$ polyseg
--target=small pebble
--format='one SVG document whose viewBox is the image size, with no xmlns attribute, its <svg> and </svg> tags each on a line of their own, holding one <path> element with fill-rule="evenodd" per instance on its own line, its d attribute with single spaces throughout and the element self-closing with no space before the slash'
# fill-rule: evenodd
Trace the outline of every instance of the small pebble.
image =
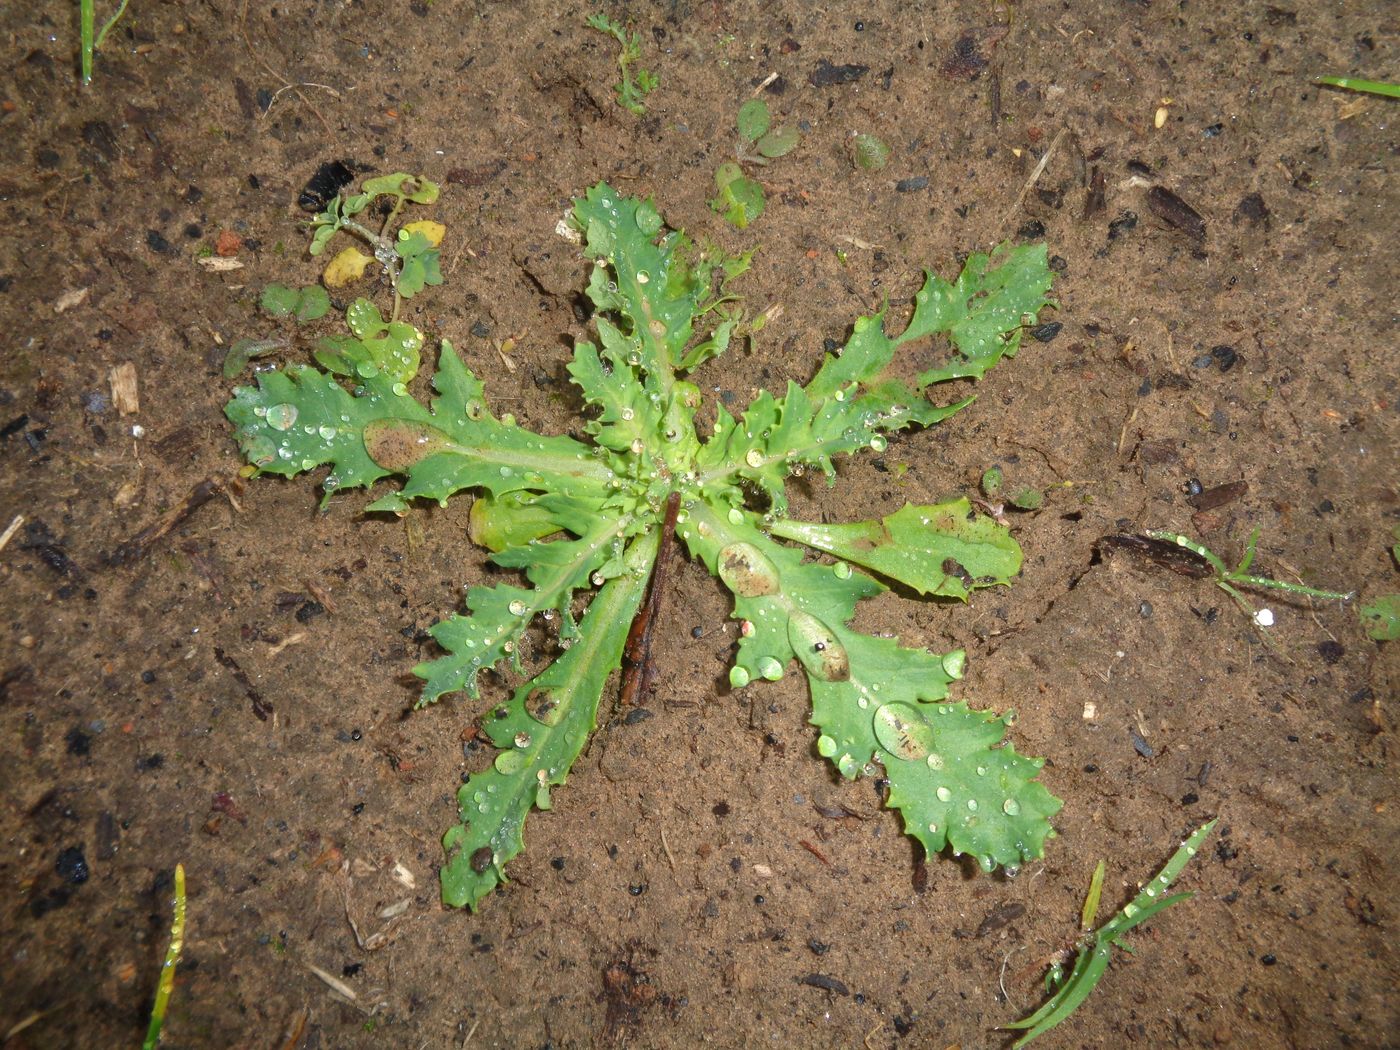
<svg viewBox="0 0 1400 1050">
<path fill-rule="evenodd" d="M 929 184 L 929 179 L 925 176 L 917 176 L 898 181 L 895 186 L 896 191 L 902 193 L 907 193 L 926 189 Z"/>
<path fill-rule="evenodd" d="M 55 870 L 58 875 L 65 880 L 76 885 L 86 882 L 90 876 L 90 870 L 87 863 L 82 846 L 73 846 L 65 849 L 60 852 L 55 863 Z"/>
<path fill-rule="evenodd" d="M 1211 357 L 1217 362 L 1221 372 L 1227 372 L 1237 363 L 1238 357 L 1237 351 L 1231 346 L 1222 344 L 1214 347 L 1210 350 Z"/>
</svg>

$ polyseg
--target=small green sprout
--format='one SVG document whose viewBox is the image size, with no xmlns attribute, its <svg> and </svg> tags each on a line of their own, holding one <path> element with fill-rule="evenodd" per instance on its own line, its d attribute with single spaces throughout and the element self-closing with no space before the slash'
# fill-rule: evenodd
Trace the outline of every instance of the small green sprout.
<svg viewBox="0 0 1400 1050">
<path fill-rule="evenodd" d="M 762 186 L 755 180 L 746 177 L 738 163 L 730 161 L 720 165 L 715 177 L 717 196 L 708 202 L 712 210 L 723 215 L 729 223 L 739 229 L 744 229 L 764 212 L 766 201 Z"/>
<path fill-rule="evenodd" d="M 1343 593 L 1318 589 L 1261 576 L 1247 574 L 1255 558 L 1260 529 L 1256 528 L 1251 534 L 1243 556 L 1236 569 L 1228 570 L 1222 560 L 1205 546 L 1183 535 L 1163 530 L 1148 530 L 1146 535 L 1153 539 L 1173 543 L 1189 551 L 1205 561 L 1214 575 L 1215 583 L 1232 598 L 1256 626 L 1265 627 L 1273 624 L 1273 613 L 1267 609 L 1256 609 L 1239 591 L 1239 587 L 1277 590 L 1291 595 L 1329 600 L 1346 601 L 1354 597 L 1354 592 Z"/>
<path fill-rule="evenodd" d="M 327 292 L 319 284 L 297 289 L 274 282 L 265 288 L 260 298 L 260 307 L 270 316 L 279 318 L 289 317 L 300 324 L 324 317 L 330 308 L 330 300 Z"/>
<path fill-rule="evenodd" d="M 347 197 L 338 195 L 311 221 L 312 237 L 308 252 L 313 256 L 321 255 L 337 232 L 345 231 L 368 246 L 390 282 L 394 295 L 390 321 L 396 323 L 402 299 L 413 297 L 425 287 L 442 283 L 437 245 L 424 233 L 407 225 L 393 233 L 394 224 L 408 203 L 427 205 L 436 201 L 440 190 L 436 183 L 403 172 L 365 180 L 359 193 Z M 390 198 L 393 202 L 376 231 L 356 218 L 369 209 L 379 198 Z"/>
<path fill-rule="evenodd" d="M 1128 931 L 1177 903 L 1192 898 L 1192 893 L 1182 893 L 1166 896 L 1166 891 L 1201 846 L 1217 822 L 1212 820 L 1193 833 L 1176 851 L 1154 879 L 1108 923 L 1092 933 L 1088 933 L 1097 912 L 1105 866 L 1103 860 L 1097 864 L 1081 914 L 1081 935 L 1074 963 L 1067 977 L 1058 956 L 1046 975 L 1047 992 L 1054 989 L 1050 999 L 1031 1015 L 1002 1027 L 1026 1032 L 1013 1045 L 1013 1050 L 1023 1047 L 1067 1019 L 1087 999 L 1107 970 L 1114 946 L 1131 951 L 1120 939 Z"/>
<path fill-rule="evenodd" d="M 1358 612 L 1364 629 L 1371 639 L 1377 641 L 1393 641 L 1400 640 L 1400 594 L 1389 594 L 1380 596 L 1373 602 L 1359 608 Z"/>
<path fill-rule="evenodd" d="M 94 0 L 80 0 L 80 50 L 81 80 L 84 85 L 89 84 L 92 78 L 94 53 L 100 48 L 106 37 L 125 13 L 129 0 L 121 0 L 118 9 L 104 25 L 100 31 L 95 33 L 95 9 Z"/>
<path fill-rule="evenodd" d="M 143 1050 L 153 1050 L 158 1045 L 174 983 L 176 968 L 182 950 L 186 917 L 185 874 L 183 864 L 177 864 L 175 870 L 175 889 L 171 938 L 162 967 L 147 1033 L 143 1043 Z"/>
<path fill-rule="evenodd" d="M 1318 76 L 1313 79 L 1317 84 L 1386 97 L 1395 98 L 1400 98 L 1400 84 L 1362 79 L 1330 76 Z"/>
<path fill-rule="evenodd" d="M 641 58 L 641 35 L 637 32 L 628 33 L 620 24 L 602 13 L 588 16 L 586 23 L 589 27 L 615 38 L 621 46 L 618 63 L 622 79 L 614 88 L 620 106 L 637 115 L 643 115 L 645 111 L 644 98 L 659 85 L 659 78 L 653 73 L 645 69 L 638 68 L 634 79 L 631 66 Z"/>
<path fill-rule="evenodd" d="M 853 163 L 860 169 L 866 171 L 880 171 L 886 166 L 890 153 L 890 148 L 876 136 L 869 134 L 858 134 L 853 137 L 851 148 Z"/>
<path fill-rule="evenodd" d="M 740 107 L 736 120 L 740 141 L 735 160 L 721 164 L 715 175 L 717 194 L 709 203 L 710 207 L 737 228 L 743 229 L 762 214 L 766 203 L 764 191 L 760 183 L 745 175 L 743 165 L 765 166 L 772 160 L 787 154 L 798 146 L 801 137 L 796 129 L 784 126 L 773 129 L 771 114 L 765 101 L 755 97 Z"/>
</svg>

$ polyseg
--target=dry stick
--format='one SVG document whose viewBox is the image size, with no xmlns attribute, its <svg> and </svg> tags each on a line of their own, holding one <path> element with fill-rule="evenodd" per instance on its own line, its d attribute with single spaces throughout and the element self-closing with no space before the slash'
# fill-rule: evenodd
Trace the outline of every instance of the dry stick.
<svg viewBox="0 0 1400 1050">
<path fill-rule="evenodd" d="M 322 124 L 328 135 L 335 139 L 336 133 L 325 119 L 300 90 L 301 85 L 292 83 L 288 78 L 278 73 L 266 62 L 252 45 L 246 29 L 246 22 L 248 10 L 248 0 L 244 0 L 239 23 L 240 33 L 250 55 L 263 69 L 266 73 L 281 84 L 278 94 L 283 90 L 291 89 L 300 101 L 311 111 Z M 268 109 L 264 110 L 263 118 L 270 112 L 271 102 Z M 338 94 L 330 89 L 325 88 L 338 98 Z M 323 87 L 323 85 L 308 84 L 307 86 Z"/>
<path fill-rule="evenodd" d="M 1027 195 L 1042 175 L 1051 157 L 1067 132 L 1067 128 L 1061 128 L 1056 134 L 1035 168 L 1013 203 L 1007 210 L 997 225 L 998 233 L 1003 228 L 1010 217 L 1021 205 Z"/>
<path fill-rule="evenodd" d="M 197 483 L 180 505 L 117 547 L 108 558 L 111 565 L 129 564 L 145 556 L 153 545 L 181 524 L 196 510 L 220 493 L 228 494 L 228 489 L 224 482 L 211 477 Z"/>
<path fill-rule="evenodd" d="M 624 651 L 624 667 L 618 701 L 620 706 L 632 705 L 650 680 L 651 676 L 650 648 L 653 626 L 660 610 L 670 555 L 674 545 L 674 532 L 678 514 L 680 494 L 674 490 L 668 498 L 660 544 L 646 598 L 636 614 L 629 630 Z"/>
<path fill-rule="evenodd" d="M 18 530 L 23 524 L 25 520 L 23 514 L 17 514 L 6 528 L 3 533 L 0 533 L 0 551 L 4 548 Z"/>
</svg>

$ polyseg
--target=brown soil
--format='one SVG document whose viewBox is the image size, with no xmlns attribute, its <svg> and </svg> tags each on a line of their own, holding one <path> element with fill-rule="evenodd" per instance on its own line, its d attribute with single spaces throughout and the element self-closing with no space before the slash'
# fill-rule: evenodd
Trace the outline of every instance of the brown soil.
<svg viewBox="0 0 1400 1050">
<path fill-rule="evenodd" d="M 4 910 L 0 1034 L 10 1048 L 134 1046 L 141 1037 L 165 946 L 174 863 L 188 869 L 190 929 L 164 1037 L 168 1047 L 1001 1046 L 996 1028 L 1039 1003 L 1044 959 L 1072 940 L 1093 863 L 1108 857 L 1105 906 L 1119 907 L 1194 825 L 1219 815 L 1217 837 L 1181 880 L 1197 897 L 1138 931 L 1089 1003 L 1044 1046 L 1393 1047 L 1400 1019 L 1392 879 L 1397 865 L 1393 724 L 1399 650 L 1366 640 L 1352 606 L 1265 599 L 1279 621 L 1265 636 L 1209 584 L 1093 552 L 1099 536 L 1144 527 L 1175 527 L 1233 558 L 1259 526 L 1261 570 L 1370 597 L 1399 588 L 1387 547 L 1397 518 L 1395 102 L 1315 89 L 1311 73 L 1396 76 L 1396 13 L 1384 4 L 1021 3 L 1004 35 L 982 5 L 677 2 L 612 10 L 638 26 L 661 84 L 640 121 L 612 103 L 614 45 L 583 27 L 583 4 L 421 1 L 272 5 L 136 0 L 85 90 L 74 81 L 72 5 L 4 7 L 0 409 L 4 523 L 25 517 L 0 556 L 6 625 L 0 645 Z M 463 534 L 469 500 L 395 519 L 361 514 L 362 496 L 337 497 L 323 516 L 312 483 L 256 480 L 234 502 L 217 495 L 128 565 L 109 564 L 119 544 L 237 467 L 219 364 L 232 340 L 279 330 L 254 308 L 263 284 L 312 280 L 294 199 L 318 163 L 335 158 L 442 179 L 448 283 L 415 301 L 414 322 L 462 347 L 500 408 L 543 430 L 568 430 L 578 409 L 562 373 L 586 266 L 552 231 L 569 197 L 600 178 L 655 198 L 670 222 L 734 248 L 763 245 L 742 287 L 751 305 L 786 307 L 754 352 L 709 367 L 706 389 L 750 393 L 810 375 L 822 347 L 889 295 L 899 316 L 927 263 L 948 274 L 962 253 L 1039 224 L 1057 257 L 1060 333 L 991 373 L 971 410 L 798 492 L 797 512 L 849 520 L 972 487 L 991 461 L 1019 482 L 1052 487 L 1045 510 L 1012 519 L 1028 557 L 1021 582 L 960 608 L 930 608 L 889 596 L 861 612 L 863 626 L 971 656 L 963 695 L 1018 711 L 1017 748 L 1049 757 L 1043 780 L 1066 802 L 1044 860 L 1010 882 L 934 857 L 919 893 L 913 850 L 866 781 L 847 786 L 816 758 L 799 679 L 732 692 L 724 682 L 731 641 L 722 589 L 694 564 L 677 567 L 647 720 L 610 723 L 529 830 L 509 887 L 472 915 L 439 906 L 434 876 L 474 707 L 454 700 L 412 715 L 407 669 L 434 650 L 421 633 L 489 570 Z M 811 127 L 798 151 L 764 171 L 770 210 L 741 234 L 705 207 L 740 104 L 775 72 L 766 96 L 779 117 Z M 846 149 L 859 130 L 892 144 L 884 172 L 857 173 Z M 1244 496 L 1199 514 L 1185 496 L 1189 483 L 1248 482 Z M 134 365 L 140 410 L 113 405 L 109 371 Z M 232 272 L 200 264 L 223 230 L 243 238 Z M 1204 218 L 1202 231 L 1151 201 L 1149 186 L 1167 187 Z M 870 67 L 847 84 L 811 85 L 821 61 Z M 311 966 L 348 984 L 355 1004 L 340 1002 Z M 528 330 L 507 371 L 495 346 Z M 1017 200 L 1051 142 L 1045 174 Z"/>
</svg>

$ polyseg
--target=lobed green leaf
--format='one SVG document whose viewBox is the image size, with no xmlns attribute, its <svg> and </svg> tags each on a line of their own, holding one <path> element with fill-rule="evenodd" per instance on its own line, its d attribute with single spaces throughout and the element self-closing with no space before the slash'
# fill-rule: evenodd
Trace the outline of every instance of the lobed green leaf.
<svg viewBox="0 0 1400 1050">
<path fill-rule="evenodd" d="M 788 519 L 777 519 L 771 526 L 772 533 L 866 567 L 885 577 L 907 585 L 921 594 L 966 599 L 972 588 L 1008 584 L 1021 567 L 1021 549 L 1008 530 L 988 516 L 976 514 L 966 498 L 929 506 L 906 506 L 881 520 L 835 525 L 798 522 Z"/>
<path fill-rule="evenodd" d="M 634 541 L 626 555 L 628 571 L 605 584 L 593 599 L 581 623 L 578 640 L 540 674 L 514 691 L 511 700 L 491 713 L 485 724 L 491 739 L 502 750 L 488 769 L 472 775 L 458 792 L 460 819 L 442 838 L 447 860 L 441 872 L 442 898 L 448 906 L 477 908 L 481 900 L 506 878 L 504 867 L 523 849 L 523 823 L 532 808 L 550 809 L 549 789 L 562 783 L 596 726 L 598 704 L 609 674 L 620 662 L 630 622 L 640 604 L 657 547 L 655 532 Z"/>
</svg>

